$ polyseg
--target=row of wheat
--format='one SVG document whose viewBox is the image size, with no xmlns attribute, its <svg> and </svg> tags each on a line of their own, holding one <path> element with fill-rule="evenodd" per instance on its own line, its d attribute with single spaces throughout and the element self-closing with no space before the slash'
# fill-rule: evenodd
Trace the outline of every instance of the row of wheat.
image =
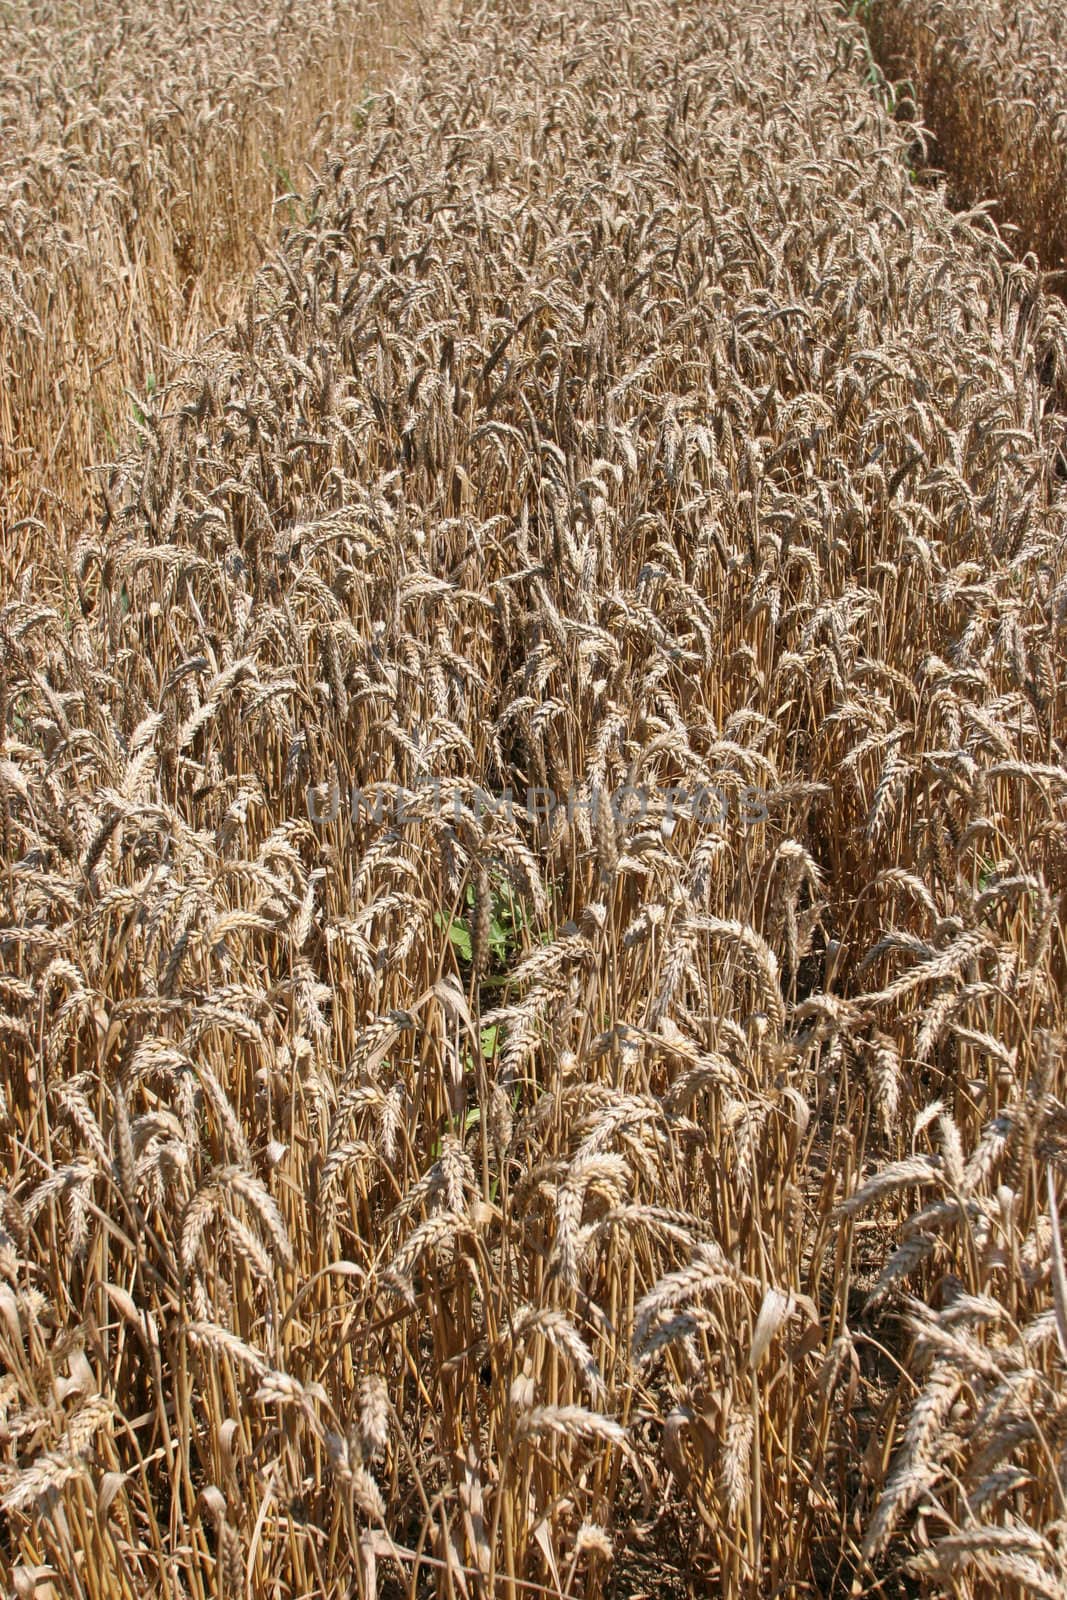
<svg viewBox="0 0 1067 1600">
<path fill-rule="evenodd" d="M 144 442 L 108 480 L 104 521 L 78 547 L 55 605 L 27 582 L 0 612 L 2 969 L 0 1567 L 17 1592 L 117 1596 L 595 1596 L 881 1592 L 1063 1594 L 1067 1304 L 1063 1259 L 1065 649 L 1064 314 L 985 226 L 909 180 L 911 141 L 869 85 L 863 32 L 814 0 L 500 2 L 459 9 L 307 195 L 307 221 L 263 269 L 233 332 L 144 413 Z"/>
<path fill-rule="evenodd" d="M 0 490 L 0 575 L 6 580 L 26 555 L 79 528 L 94 499 L 87 463 L 117 454 L 136 397 L 160 387 L 172 370 L 174 353 L 240 307 L 235 291 L 259 263 L 256 242 L 269 239 L 276 209 L 297 211 L 291 191 L 307 186 L 303 163 L 321 154 L 329 137 L 361 114 L 368 83 L 400 41 L 416 7 L 401 0 L 294 0 L 267 6 L 252 0 L 98 0 L 90 8 L 64 0 L 33 0 L 0 8 Z"/>
<path fill-rule="evenodd" d="M 960 201 L 987 204 L 1020 255 L 1033 250 L 1044 267 L 1057 275 L 1058 288 L 1067 288 L 1067 11 L 1055 0 L 915 0 L 868 0 L 867 8 L 873 52 L 890 78 L 905 80 L 934 139 L 931 152 L 934 163 L 946 171 Z"/>
</svg>

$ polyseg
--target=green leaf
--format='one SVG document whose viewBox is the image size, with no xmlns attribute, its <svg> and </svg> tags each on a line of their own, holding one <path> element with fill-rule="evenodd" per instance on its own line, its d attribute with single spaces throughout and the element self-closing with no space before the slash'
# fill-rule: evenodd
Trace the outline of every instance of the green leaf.
<svg viewBox="0 0 1067 1600">
<path fill-rule="evenodd" d="M 473 956 L 472 938 L 468 923 L 455 917 L 447 924 L 449 938 L 462 960 L 469 963 Z M 445 928 L 446 920 L 443 914 L 439 912 L 434 917 L 435 925 L 439 928 Z"/>
</svg>

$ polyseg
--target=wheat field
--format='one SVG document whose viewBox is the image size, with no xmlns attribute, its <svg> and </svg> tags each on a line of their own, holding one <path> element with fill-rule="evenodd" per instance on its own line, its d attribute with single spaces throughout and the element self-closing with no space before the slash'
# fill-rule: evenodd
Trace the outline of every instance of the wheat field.
<svg viewBox="0 0 1067 1600">
<path fill-rule="evenodd" d="M 818 0 L 455 1 L 333 142 L 226 325 L 187 347 L 94 481 L 100 500 L 63 538 L 27 526 L 1 606 L 0 1025 L 0 1569 L 19 1600 L 577 1597 L 1062 1596 L 1067 1590 L 1067 1268 L 1064 1263 L 1067 550 L 1067 313 L 980 212 L 961 214 L 911 172 L 922 130 L 886 105 L 860 23 Z M 35 493 L 32 462 L 9 497 Z"/>
<path fill-rule="evenodd" d="M 1033 251 L 1062 294 L 1067 288 L 1067 12 L 1053 0 L 865 0 L 873 49 L 888 78 L 905 80 L 904 92 L 916 98 L 933 141 L 932 157 L 946 172 L 962 203 L 986 205 L 1018 255 Z"/>
<path fill-rule="evenodd" d="M 415 0 L 278 0 L 267 7 L 248 0 L 160 0 L 148 7 L 131 0 L 6 0 L 0 7 L 0 445 L 0 580 L 8 587 L 29 559 L 84 532 L 98 496 L 90 465 L 112 459 L 123 443 L 132 395 L 143 399 L 164 388 L 183 352 L 239 311 L 278 214 L 290 212 L 332 137 L 361 121 L 366 93 L 397 59 L 420 14 Z"/>
</svg>

